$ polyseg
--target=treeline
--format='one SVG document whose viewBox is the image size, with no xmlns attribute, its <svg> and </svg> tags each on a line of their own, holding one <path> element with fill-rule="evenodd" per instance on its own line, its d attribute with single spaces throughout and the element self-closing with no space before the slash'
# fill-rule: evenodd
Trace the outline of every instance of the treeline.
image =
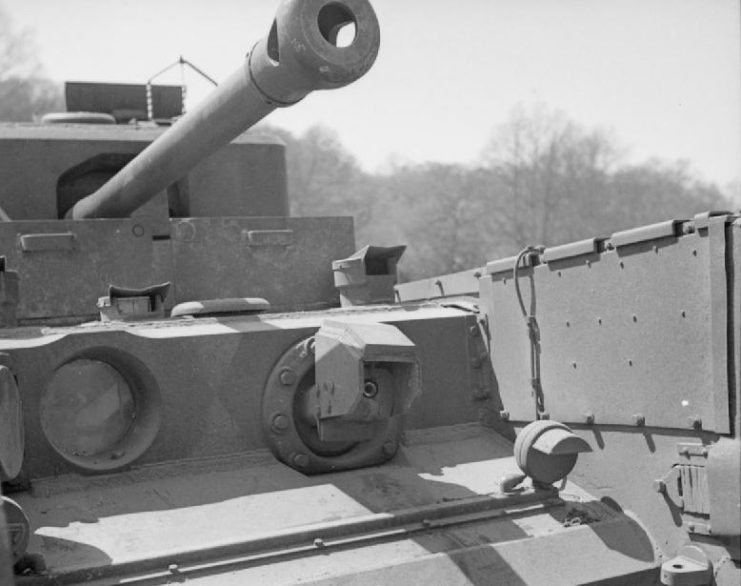
<svg viewBox="0 0 741 586">
<path fill-rule="evenodd" d="M 521 108 L 514 111 L 507 123 L 495 129 L 479 160 L 470 165 L 434 163 L 392 165 L 388 173 L 367 174 L 330 129 L 315 126 L 299 137 L 279 128 L 268 128 L 286 142 L 292 214 L 298 216 L 351 215 L 355 219 L 357 247 L 370 243 L 380 245 L 405 244 L 409 246 L 400 266 L 404 281 L 477 267 L 492 259 L 511 255 L 529 244 L 553 245 L 595 236 L 606 236 L 616 231 L 671 218 L 687 218 L 699 212 L 731 207 L 719 189 L 713 184 L 696 179 L 685 162 L 648 161 L 638 164 L 625 164 L 616 139 L 602 130 L 585 128 L 562 115 L 542 108 L 528 110 Z"/>
</svg>

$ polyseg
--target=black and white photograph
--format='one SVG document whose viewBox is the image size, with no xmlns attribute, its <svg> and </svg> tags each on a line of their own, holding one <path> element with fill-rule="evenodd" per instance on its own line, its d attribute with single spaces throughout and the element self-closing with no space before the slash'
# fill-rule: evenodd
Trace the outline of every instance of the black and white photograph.
<svg viewBox="0 0 741 586">
<path fill-rule="evenodd" d="M 291 586 L 738 586 L 741 582 L 741 2 L 737 0 L 30 0 L 0 0 L 0 586 Z"/>
</svg>

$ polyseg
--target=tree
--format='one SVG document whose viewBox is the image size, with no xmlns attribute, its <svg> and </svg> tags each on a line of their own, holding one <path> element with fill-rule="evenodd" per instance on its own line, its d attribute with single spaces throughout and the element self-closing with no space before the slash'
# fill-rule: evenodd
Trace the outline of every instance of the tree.
<svg viewBox="0 0 741 586">
<path fill-rule="evenodd" d="M 679 219 L 690 218 L 696 213 L 705 211 L 731 209 L 731 204 L 723 195 L 717 186 L 699 180 L 692 176 L 688 161 L 677 161 L 669 163 L 654 159 L 638 165 L 621 167 L 612 175 L 610 183 L 610 205 L 605 211 L 612 219 L 613 229 L 623 229 L 646 223 L 651 223 L 673 218 Z"/>
<path fill-rule="evenodd" d="M 430 163 L 403 167 L 395 170 L 386 180 L 386 206 L 377 207 L 372 226 L 379 226 L 395 226 L 396 243 L 406 243 L 410 246 L 401 264 L 406 278 L 420 278 L 427 275 L 455 272 L 483 264 L 497 234 L 484 229 L 490 211 L 486 209 L 489 189 L 495 179 L 487 170 L 451 164 Z"/>
<path fill-rule="evenodd" d="M 263 124 L 258 129 L 279 136 L 286 144 L 286 159 L 288 179 L 288 190 L 291 203 L 291 214 L 297 216 L 350 216 L 354 218 L 358 242 L 363 242 L 368 235 L 368 230 L 379 187 L 375 178 L 362 170 L 356 159 L 342 144 L 336 132 L 322 126 L 312 126 L 300 136 L 295 136 L 287 130 Z"/>
<path fill-rule="evenodd" d="M 509 120 L 496 130 L 482 157 L 483 163 L 495 173 L 499 181 L 498 190 L 491 192 L 498 208 L 493 227 L 507 236 L 515 248 L 521 248 L 529 244 L 552 244 L 572 239 L 584 228 L 594 224 L 595 215 L 599 215 L 599 200 L 604 192 L 611 171 L 619 159 L 619 150 L 605 133 L 598 130 L 586 131 L 561 113 L 550 111 L 540 106 L 530 111 L 520 107 L 514 110 Z"/>
<path fill-rule="evenodd" d="M 32 36 L 27 29 L 18 33 L 13 30 L 12 23 L 6 11 L 0 5 L 0 120 L 17 121 L 31 121 L 36 116 L 51 111 L 64 109 L 61 87 L 46 77 L 37 56 Z"/>
</svg>

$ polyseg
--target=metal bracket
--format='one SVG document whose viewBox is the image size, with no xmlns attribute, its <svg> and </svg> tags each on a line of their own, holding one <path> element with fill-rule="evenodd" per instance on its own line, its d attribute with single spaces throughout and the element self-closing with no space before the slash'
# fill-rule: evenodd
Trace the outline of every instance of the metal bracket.
<svg viewBox="0 0 741 586">
<path fill-rule="evenodd" d="M 741 522 L 739 512 L 741 508 L 741 481 L 738 474 L 738 462 L 741 455 L 741 441 L 737 439 L 721 438 L 717 443 L 710 445 L 695 443 L 678 443 L 678 461 L 664 477 L 655 481 L 654 487 L 676 506 L 682 510 L 683 524 L 688 533 L 730 537 L 735 537 L 741 534 Z"/>
<path fill-rule="evenodd" d="M 311 408 L 318 428 L 319 438 L 323 441 L 355 441 L 371 439 L 378 423 L 406 412 L 413 401 L 421 392 L 419 361 L 415 344 L 393 325 L 379 323 L 365 324 L 331 320 L 325 320 L 315 336 L 316 391 L 316 404 Z"/>
<path fill-rule="evenodd" d="M 74 250 L 76 241 L 76 235 L 70 231 L 63 233 L 29 234 L 20 235 L 20 240 L 21 250 L 24 252 L 64 251 L 68 252 Z"/>
<path fill-rule="evenodd" d="M 620 247 L 645 241 L 677 236 L 677 224 L 679 224 L 684 220 L 670 220 L 614 233 L 611 237 L 609 242 L 614 247 Z"/>
<path fill-rule="evenodd" d="M 584 240 L 578 241 L 562 245 L 550 247 L 546 248 L 543 254 L 543 262 L 548 263 L 575 257 L 599 253 L 599 244 L 600 240 L 596 238 L 591 238 Z"/>
<path fill-rule="evenodd" d="M 661 567 L 661 583 L 666 586 L 706 586 L 712 583 L 712 565 L 701 548 L 694 545 L 689 545 L 681 548 L 677 556 L 663 563 Z"/>
</svg>

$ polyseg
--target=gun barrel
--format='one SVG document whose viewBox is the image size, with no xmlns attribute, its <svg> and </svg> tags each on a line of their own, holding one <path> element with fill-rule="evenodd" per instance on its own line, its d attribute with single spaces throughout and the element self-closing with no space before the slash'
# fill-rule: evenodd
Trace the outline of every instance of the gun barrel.
<svg viewBox="0 0 741 586">
<path fill-rule="evenodd" d="M 185 115 L 98 190 L 77 202 L 67 215 L 73 219 L 125 217 L 186 174 L 193 166 L 213 153 L 277 108 L 294 104 L 314 90 L 338 88 L 348 84 L 365 74 L 375 61 L 380 41 L 378 22 L 368 0 L 284 0 L 267 35 L 256 44 L 243 65 L 221 84 L 196 108 Z M 338 46 L 338 33 L 344 26 L 354 26 L 355 38 L 346 46 Z"/>
</svg>

